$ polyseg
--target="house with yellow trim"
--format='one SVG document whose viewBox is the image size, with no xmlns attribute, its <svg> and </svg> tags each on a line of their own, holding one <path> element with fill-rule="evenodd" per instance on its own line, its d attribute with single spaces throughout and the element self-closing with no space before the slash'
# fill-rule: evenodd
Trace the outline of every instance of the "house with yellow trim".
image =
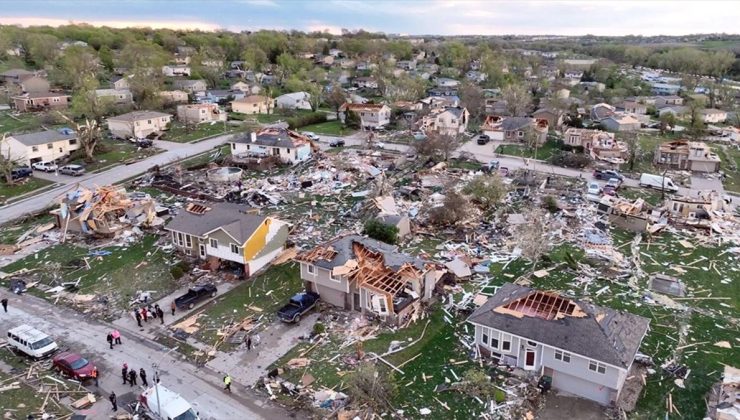
<svg viewBox="0 0 740 420">
<path fill-rule="evenodd" d="M 245 277 L 248 277 L 267 265 L 283 251 L 288 234 L 288 224 L 275 218 L 258 214 L 255 209 L 232 203 L 193 203 L 189 204 L 173 217 L 164 229 L 171 231 L 171 239 L 174 246 L 184 254 L 206 260 L 218 259 L 222 265 L 237 265 L 243 269 Z"/>
</svg>

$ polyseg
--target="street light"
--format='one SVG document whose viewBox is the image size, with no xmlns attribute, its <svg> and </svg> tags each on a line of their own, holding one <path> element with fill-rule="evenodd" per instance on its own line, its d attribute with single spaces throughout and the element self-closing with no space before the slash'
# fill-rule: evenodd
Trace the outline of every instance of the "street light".
<svg viewBox="0 0 740 420">
<path fill-rule="evenodd" d="M 159 382 L 159 364 L 163 358 L 173 351 L 177 350 L 180 347 L 178 346 L 170 349 L 161 356 L 158 361 L 152 364 L 154 371 L 155 392 L 157 400 L 157 414 L 161 419 L 161 407 L 160 398 L 158 390 Z"/>
</svg>

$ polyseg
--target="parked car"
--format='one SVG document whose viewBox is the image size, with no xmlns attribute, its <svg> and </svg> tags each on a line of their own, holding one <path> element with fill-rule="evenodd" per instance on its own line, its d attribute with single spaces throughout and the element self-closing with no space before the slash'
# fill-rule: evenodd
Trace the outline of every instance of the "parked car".
<svg viewBox="0 0 740 420">
<path fill-rule="evenodd" d="M 603 189 L 603 193 L 606 195 L 615 196 L 617 188 L 612 185 L 606 184 Z"/>
<path fill-rule="evenodd" d="M 138 399 L 145 412 L 141 418 L 165 419 L 188 420 L 200 420 L 199 413 L 194 410 L 188 401 L 180 395 L 160 384 L 156 384 L 143 392 Z"/>
<path fill-rule="evenodd" d="M 479 145 L 483 145 L 487 144 L 490 140 L 490 138 L 488 135 L 482 134 L 478 136 L 477 143 Z"/>
<path fill-rule="evenodd" d="M 484 165 L 482 167 L 483 172 L 493 172 L 499 169 L 501 163 L 497 160 L 492 160 L 490 161 Z"/>
<path fill-rule="evenodd" d="M 319 141 L 320 139 L 320 137 L 314 133 L 312 132 L 303 132 L 302 134 L 311 140 L 315 141 Z"/>
<path fill-rule="evenodd" d="M 314 307 L 319 298 L 318 294 L 310 292 L 300 293 L 293 296 L 287 304 L 278 310 L 277 315 L 281 321 L 291 323 L 300 321 L 302 315 Z"/>
<path fill-rule="evenodd" d="M 344 147 L 345 145 L 345 141 L 342 139 L 335 139 L 330 142 L 330 147 Z"/>
<path fill-rule="evenodd" d="M 415 131 L 413 132 L 412 133 L 412 137 L 413 136 L 415 140 L 423 140 L 427 138 L 426 134 L 421 131 Z"/>
<path fill-rule="evenodd" d="M 599 184 L 595 182 L 590 182 L 587 188 L 587 194 L 592 195 L 599 195 L 602 191 L 602 190 Z"/>
<path fill-rule="evenodd" d="M 68 352 L 64 352 L 57 355 L 53 358 L 52 365 L 53 369 L 57 370 L 65 376 L 77 380 L 84 380 L 92 377 L 92 372 L 95 367 L 95 365 L 77 353 Z"/>
<path fill-rule="evenodd" d="M 639 184 L 641 187 L 645 187 L 654 188 L 660 190 L 664 190 L 673 192 L 677 192 L 678 188 L 672 180 L 671 178 L 658 175 L 643 173 L 640 178 Z"/>
<path fill-rule="evenodd" d="M 613 170 L 595 169 L 593 172 L 593 177 L 596 179 L 604 179 L 609 180 L 607 179 L 615 178 L 619 180 L 620 182 L 624 180 L 624 177 L 617 171 Z"/>
<path fill-rule="evenodd" d="M 13 348 L 35 359 L 41 359 L 49 356 L 58 350 L 58 345 L 49 335 L 38 330 L 28 325 L 21 325 L 11 329 L 7 332 L 7 340 L 9 345 Z"/>
<path fill-rule="evenodd" d="M 610 178 L 608 181 L 606 186 L 613 187 L 615 191 L 616 190 L 620 187 L 622 182 L 619 179 L 615 178 Z"/>
<path fill-rule="evenodd" d="M 137 146 L 141 148 L 148 148 L 153 146 L 153 141 L 149 139 L 137 139 L 131 141 Z"/>
<path fill-rule="evenodd" d="M 504 177 L 508 176 L 509 172 L 509 169 L 506 167 L 501 167 L 499 170 L 499 175 L 503 177 Z"/>
<path fill-rule="evenodd" d="M 58 169 L 58 165 L 56 163 L 52 162 L 37 162 L 32 164 L 32 168 L 35 170 L 38 170 L 46 172 L 52 172 L 57 170 Z"/>
<path fill-rule="evenodd" d="M 205 299 L 215 297 L 217 293 L 217 289 L 215 285 L 211 284 L 203 284 L 201 285 L 196 285 L 190 288 L 187 293 L 175 299 L 175 304 L 178 309 L 192 309 L 196 304 Z"/>
<path fill-rule="evenodd" d="M 66 175 L 77 176 L 81 176 L 86 172 L 84 167 L 81 166 L 81 165 L 71 164 L 70 165 L 66 165 L 61 167 L 59 170 L 60 173 Z"/>
<path fill-rule="evenodd" d="M 18 167 L 11 170 L 11 177 L 13 180 L 17 180 L 25 178 L 30 176 L 33 174 L 33 170 L 31 168 L 27 167 L 23 166 L 25 167 Z"/>
</svg>

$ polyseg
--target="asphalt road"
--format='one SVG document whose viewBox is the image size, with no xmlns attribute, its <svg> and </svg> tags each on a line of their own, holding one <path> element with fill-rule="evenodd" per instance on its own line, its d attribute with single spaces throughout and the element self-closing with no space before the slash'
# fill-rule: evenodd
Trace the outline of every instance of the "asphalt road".
<svg viewBox="0 0 740 420">
<path fill-rule="evenodd" d="M 175 353 L 151 341 L 137 337 L 129 331 L 119 328 L 122 333 L 122 344 L 110 349 L 105 337 L 113 327 L 93 320 L 73 310 L 51 304 L 43 300 L 29 295 L 17 296 L 2 292 L 10 301 L 7 313 L 0 313 L 0 334 L 5 337 L 8 329 L 25 323 L 51 335 L 64 349 L 80 353 L 97 365 L 100 372 L 99 389 L 91 385 L 87 388 L 102 395 L 101 400 L 83 413 L 91 420 L 109 419 L 112 412 L 107 396 L 114 390 L 120 401 L 133 398 L 144 390 L 139 380 L 139 386 L 122 385 L 121 368 L 124 363 L 137 370 L 144 368 L 147 372 L 150 383 L 154 375 L 153 364 L 159 364 L 161 384 L 184 397 L 199 413 L 202 419 L 289 419 L 288 413 L 280 408 L 264 404 L 240 384 L 232 384 L 232 394 L 225 393 L 222 388 L 222 374 L 208 369 L 197 368 L 190 363 L 179 359 Z"/>
</svg>

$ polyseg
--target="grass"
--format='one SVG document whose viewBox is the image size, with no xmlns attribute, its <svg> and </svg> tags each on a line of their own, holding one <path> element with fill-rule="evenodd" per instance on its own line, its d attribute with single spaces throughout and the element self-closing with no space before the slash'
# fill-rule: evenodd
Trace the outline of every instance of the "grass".
<svg viewBox="0 0 740 420">
<path fill-rule="evenodd" d="M 452 159 L 447 162 L 448 168 L 452 168 L 468 170 L 476 171 L 481 169 L 482 165 L 478 162 L 474 162 L 470 161 L 456 159 Z"/>
<path fill-rule="evenodd" d="M 642 198 L 645 202 L 653 206 L 659 206 L 662 202 L 662 196 L 661 192 L 652 189 L 642 188 L 620 187 L 618 194 L 621 197 L 629 199 L 634 200 L 638 198 Z"/>
<path fill-rule="evenodd" d="M 205 153 L 201 154 L 185 160 L 181 162 L 181 165 L 187 169 L 205 165 L 216 160 L 220 157 L 227 156 L 231 154 L 231 149 L 229 145 L 224 145 L 217 149 L 219 153 L 216 153 L 216 150 L 210 150 Z"/>
<path fill-rule="evenodd" d="M 54 182 L 39 178 L 29 177 L 24 180 L 19 181 L 12 185 L 9 185 L 4 182 L 0 182 L 0 203 L 4 202 L 14 197 L 20 196 L 50 185 L 54 183 Z"/>
<path fill-rule="evenodd" d="M 193 128 L 174 122 L 170 128 L 163 137 L 162 140 L 181 143 L 187 143 L 192 142 L 217 135 L 231 132 L 234 128 L 221 122 L 210 124 L 212 123 L 207 123 L 199 124 Z"/>
<path fill-rule="evenodd" d="M 31 229 L 50 222 L 54 220 L 53 216 L 47 213 L 45 213 L 37 217 L 34 217 L 17 221 L 12 224 L 2 226 L 0 230 L 0 244 L 12 244 L 16 243 L 19 237 Z"/>
<path fill-rule="evenodd" d="M 36 130 L 41 130 L 41 126 L 42 124 L 37 115 L 33 114 L 22 114 L 15 116 L 10 116 L 9 112 L 0 112 L 0 133 L 18 133 Z"/>
<path fill-rule="evenodd" d="M 46 394 L 38 392 L 30 386 L 21 383 L 19 389 L 3 391 L 0 395 L 0 410 L 6 415 L 6 411 L 13 414 L 11 417 L 3 417 L 6 418 L 21 419 L 30 418 L 31 415 L 35 416 L 39 416 L 39 409 L 44 403 Z M 55 405 L 50 403 L 46 407 L 45 411 L 49 413 L 54 413 L 60 416 L 68 414 L 69 410 L 65 408 L 61 409 L 54 409 Z M 10 379 L 13 375 L 0 371 L 0 384 Z M 18 381 L 23 378 L 18 378 L 10 382 Z"/>
<path fill-rule="evenodd" d="M 51 246 L 7 266 L 2 270 L 9 273 L 22 269 L 32 270 L 32 276 L 46 284 L 55 284 L 60 280 L 68 282 L 79 282 L 79 294 L 107 295 L 110 305 L 123 309 L 128 307 L 129 299 L 139 290 L 153 290 L 155 296 L 163 296 L 178 287 L 170 272 L 169 267 L 176 262 L 157 247 L 157 235 L 147 235 L 130 245 L 105 247 L 100 250 L 112 252 L 110 255 L 98 257 L 89 256 L 89 249 L 79 245 L 66 243 Z M 51 297 L 37 289 L 30 290 L 44 298 L 51 299 Z M 90 264 L 89 270 L 85 264 L 85 259 Z"/>
<path fill-rule="evenodd" d="M 344 136 L 352 134 L 355 130 L 350 129 L 345 127 L 339 120 L 334 120 L 310 125 L 301 128 L 300 131 L 305 132 L 313 132 L 319 134 L 334 136 Z"/>
<path fill-rule="evenodd" d="M 723 183 L 725 190 L 731 191 L 736 193 L 740 193 L 740 149 L 732 146 L 714 146 L 713 148 L 720 157 L 722 161 L 721 166 L 721 170 L 726 174 L 726 178 Z"/>
<path fill-rule="evenodd" d="M 99 144 L 95 151 L 95 161 L 91 163 L 86 162 L 81 152 L 77 158 L 73 159 L 70 163 L 79 164 L 85 167 L 87 172 L 91 172 L 100 171 L 113 166 L 147 158 L 160 152 L 160 150 L 152 147 L 144 149 L 140 149 L 136 146 L 128 142 L 108 140 Z"/>
<path fill-rule="evenodd" d="M 287 302 L 289 298 L 303 289 L 303 285 L 299 275 L 299 266 L 293 262 L 281 265 L 272 266 L 262 273 L 245 281 L 227 293 L 208 304 L 207 308 L 199 319 L 201 326 L 195 338 L 204 343 L 209 344 L 215 343 L 219 337 L 217 333 L 218 329 L 232 322 L 241 322 L 245 317 L 262 315 L 261 323 L 268 323 L 275 317 L 275 312 Z M 261 308 L 262 312 L 251 310 L 249 306 Z"/>
<path fill-rule="evenodd" d="M 512 144 L 505 144 L 497 147 L 496 153 L 500 154 L 526 158 L 535 158 L 535 148 L 531 149 L 524 145 Z M 539 160 L 547 160 L 560 150 L 557 144 L 553 141 L 548 141 L 536 149 L 536 158 Z"/>
<path fill-rule="evenodd" d="M 275 123 L 279 121 L 285 121 L 288 116 L 281 114 L 272 113 L 274 114 L 265 114 L 249 115 L 249 117 L 256 117 L 257 121 L 262 124 L 271 124 Z"/>
</svg>

